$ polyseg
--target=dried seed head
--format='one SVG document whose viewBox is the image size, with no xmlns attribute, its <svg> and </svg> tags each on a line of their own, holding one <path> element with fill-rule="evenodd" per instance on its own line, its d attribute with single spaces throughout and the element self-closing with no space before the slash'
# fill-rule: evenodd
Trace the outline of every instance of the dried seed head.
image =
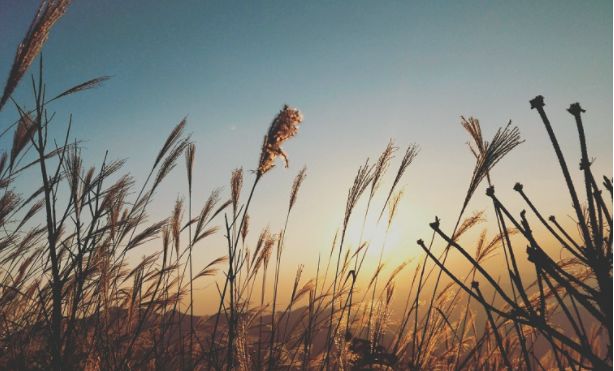
<svg viewBox="0 0 614 371">
<path fill-rule="evenodd" d="M 285 163 L 286 168 L 288 165 L 288 159 L 286 154 L 281 147 L 284 142 L 298 133 L 299 126 L 303 119 L 302 113 L 296 109 L 285 105 L 273 121 L 266 136 L 264 138 L 257 174 L 260 176 L 269 171 L 274 166 L 275 160 L 280 155 Z"/>
</svg>

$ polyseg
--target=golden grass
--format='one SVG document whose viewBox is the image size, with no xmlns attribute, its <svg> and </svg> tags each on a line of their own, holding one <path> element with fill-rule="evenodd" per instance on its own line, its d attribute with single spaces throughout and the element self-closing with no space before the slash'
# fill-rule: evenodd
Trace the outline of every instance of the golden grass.
<svg viewBox="0 0 614 371">
<path fill-rule="evenodd" d="M 612 182 L 607 176 L 600 186 L 592 173 L 579 103 L 571 105 L 569 110 L 576 122 L 580 144 L 581 172 L 585 194 L 582 203 L 544 108 L 543 96 L 530 101 L 544 123 L 565 178 L 557 191 L 570 196 L 580 234 L 560 225 L 554 215 L 546 219 L 519 182 L 513 187 L 538 222 L 530 224 L 526 210 L 515 216 L 496 195 L 490 170 L 522 142 L 518 129 L 509 124 L 498 130 L 491 141 L 485 141 L 478 119 L 462 119 L 476 161 L 454 230 L 444 231 L 438 218 L 430 225 L 434 233 L 428 243 L 421 239 L 417 243 L 424 253 L 414 261 L 401 262 L 386 271 L 386 241 L 375 247 L 363 234 L 375 195 L 382 191 L 383 204 L 377 206 L 378 223 L 387 209 L 386 236 L 401 205 L 403 179 L 419 152 L 416 144 L 408 146 L 390 180 L 390 189 L 380 190 L 397 150 L 391 140 L 373 166 L 367 159 L 358 170 L 347 194 L 345 209 L 328 256 L 318 260 L 315 277 L 306 278 L 301 264 L 292 277 L 280 277 L 287 235 L 306 175 L 305 167 L 298 172 L 291 187 L 283 226 L 275 230 L 265 228 L 252 240 L 248 226 L 259 210 L 249 209 L 260 179 L 272 169 L 278 156 L 288 165 L 288 156 L 280 146 L 297 133 L 304 116 L 296 109 L 284 106 L 274 118 L 265 137 L 251 187 L 244 190 L 245 175 L 240 167 L 231 173 L 229 195 L 216 189 L 193 216 L 193 179 L 196 146 L 185 133 L 186 119 L 177 124 L 162 144 L 145 181 L 138 189 L 130 174 L 120 175 L 124 162 L 104 160 L 99 166 L 86 167 L 79 144 L 70 137 L 70 121 L 63 141 L 51 147 L 46 129 L 55 117 L 46 113 L 65 96 L 98 86 L 106 77 L 90 80 L 46 99 L 42 63 L 33 85 L 35 109 L 28 111 L 15 101 L 19 116 L 14 125 L 12 146 L 0 156 L 0 325 L 0 369 L 199 369 L 273 370 L 372 369 L 444 370 L 469 369 L 603 369 L 612 368 Z M 23 42 L 19 45 L 0 105 L 1 109 L 42 47 L 53 24 L 60 18 L 69 2 L 43 1 Z M 148 208 L 155 192 L 183 155 L 186 162 L 187 198 L 178 198 L 168 217 L 148 222 Z M 464 214 L 478 187 L 487 183 L 498 230 L 493 236 L 484 229 L 475 240 L 467 240 L 466 234 L 484 221 L 484 213 Z M 217 232 L 226 238 L 225 254 L 200 267 L 194 267 L 191 251 Z M 216 304 L 218 312 L 205 317 L 194 316 L 195 282 L 216 283 L 218 296 L 198 298 Z M 20 175 L 34 173 L 39 181 L 30 195 L 18 192 Z M 125 255 L 140 251 L 145 242 L 157 249 L 131 266 Z M 346 242 L 350 223 L 363 223 L 357 247 Z M 379 259 L 374 268 L 363 265 L 368 249 L 378 247 Z M 446 261 L 452 252 L 471 268 L 462 272 Z M 291 282 L 288 301 L 281 303 L 280 280 Z M 358 202 L 367 197 L 363 220 L 353 220 Z M 541 243 L 534 237 L 539 229 L 555 242 Z M 495 270 L 487 262 L 500 257 Z M 394 303 L 404 308 L 393 316 Z M 528 275 L 518 267 L 528 267 L 534 274 Z"/>
</svg>

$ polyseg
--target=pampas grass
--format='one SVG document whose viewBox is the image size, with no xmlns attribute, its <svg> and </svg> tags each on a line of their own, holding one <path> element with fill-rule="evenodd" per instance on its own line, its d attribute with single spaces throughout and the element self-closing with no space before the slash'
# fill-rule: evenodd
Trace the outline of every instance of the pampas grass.
<svg viewBox="0 0 614 371">
<path fill-rule="evenodd" d="M 280 157 L 288 167 L 288 155 L 280 146 L 296 135 L 303 118 L 299 110 L 284 105 L 267 130 L 253 179 L 239 167 L 231 172 L 229 192 L 216 188 L 194 213 L 193 197 L 202 184 L 195 184 L 196 147 L 186 132 L 187 120 L 181 119 L 162 143 L 142 185 L 122 170 L 126 162 L 105 156 L 100 164 L 88 165 L 82 157 L 80 142 L 71 137 L 71 119 L 67 119 L 65 137 L 54 141 L 46 129 L 60 120 L 50 113 L 66 96 L 99 86 L 107 77 L 89 80 L 46 98 L 42 59 L 33 82 L 33 109 L 29 110 L 10 96 L 40 50 L 52 26 L 65 12 L 68 1 L 44 1 L 19 48 L 0 105 L 12 100 L 19 116 L 4 132 L 14 131 L 10 147 L 0 155 L 0 343 L 0 369 L 145 369 L 336 370 L 397 369 L 401 370 L 516 369 L 607 369 L 612 367 L 612 180 L 606 175 L 600 185 L 592 171 L 584 125 L 585 110 L 576 102 L 569 109 L 578 130 L 580 170 L 584 191 L 580 196 L 540 95 L 531 101 L 545 127 L 563 174 L 560 191 L 570 198 L 576 225 L 569 227 L 546 213 L 520 182 L 512 187 L 527 210 L 516 215 L 496 193 L 491 170 L 522 142 L 518 129 L 507 123 L 487 142 L 477 118 L 461 118 L 461 124 L 468 133 L 476 166 L 468 170 L 469 182 L 454 229 L 446 231 L 436 216 L 429 241 L 417 240 L 422 254 L 408 261 L 390 255 L 386 240 L 393 226 L 405 227 L 397 212 L 404 206 L 405 174 L 419 152 L 417 145 L 408 145 L 395 172 L 388 174 L 397 149 L 391 140 L 373 165 L 368 160 L 361 164 L 348 190 L 338 229 L 328 253 L 319 255 L 314 276 L 300 263 L 292 277 L 285 277 L 288 235 L 295 232 L 291 217 L 301 208 L 310 206 L 302 200 L 301 189 L 308 181 L 306 167 L 299 170 L 290 187 L 283 225 L 264 228 L 259 234 L 250 233 L 261 212 L 250 207 L 259 182 Z M 167 216 L 148 215 L 156 191 L 175 169 L 181 155 L 186 162 L 187 197 L 180 195 Z M 474 238 L 471 232 L 488 219 L 484 211 L 469 213 L 470 203 L 483 183 L 498 226 L 494 234 L 483 228 Z M 376 210 L 378 224 L 387 210 L 385 238 L 380 246 L 363 237 L 370 209 Z M 193 249 L 206 248 L 219 252 L 218 257 L 203 264 L 193 259 Z M 205 301 L 219 309 L 208 317 L 195 315 L 195 301 Z M 357 246 L 351 247 L 349 234 L 353 223 L 362 223 Z M 363 265 L 368 248 L 379 248 L 378 262 Z M 227 242 L 222 252 L 208 238 L 221 233 Z M 24 175 L 36 180 L 30 193 L 19 183 Z M 354 220 L 360 201 L 367 197 L 363 220 Z M 451 253 L 467 266 L 465 270 L 448 262 Z M 542 241 L 543 232 L 550 237 L 560 254 Z M 217 295 L 201 294 L 204 285 L 217 289 Z"/>
</svg>

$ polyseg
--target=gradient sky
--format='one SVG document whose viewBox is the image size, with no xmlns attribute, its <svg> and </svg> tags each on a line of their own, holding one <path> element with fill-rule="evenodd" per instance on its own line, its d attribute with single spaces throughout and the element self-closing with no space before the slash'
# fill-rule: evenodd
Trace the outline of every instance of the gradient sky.
<svg viewBox="0 0 614 371">
<path fill-rule="evenodd" d="M 54 29 L 44 50 L 48 91 L 55 92 L 101 74 L 114 76 L 101 88 L 70 97 L 56 107 L 59 119 L 73 113 L 75 137 L 86 140 L 85 159 L 98 164 L 107 148 L 113 158 L 128 158 L 127 169 L 141 180 L 170 129 L 186 115 L 197 148 L 195 205 L 200 205 L 214 187 L 226 186 L 233 167 L 255 168 L 262 137 L 273 117 L 284 103 L 300 108 L 306 118 L 298 136 L 285 145 L 290 158 L 290 170 L 277 166 L 260 184 L 253 206 L 252 238 L 267 223 L 275 230 L 280 229 L 292 179 L 304 163 L 309 172 L 289 227 L 285 270 L 290 273 L 301 262 L 312 272 L 319 252 L 328 252 L 330 242 L 341 221 L 346 193 L 356 170 L 366 157 L 376 158 L 391 137 L 401 147 L 417 142 L 422 151 L 404 179 L 405 193 L 397 225 L 397 243 L 390 250 L 390 259 L 399 261 L 417 252 L 416 238 L 428 236 L 428 224 L 437 214 L 450 229 L 461 205 L 474 161 L 466 146 L 467 137 L 459 124 L 459 115 L 479 117 L 486 138 L 511 119 L 527 140 L 494 170 L 493 179 L 501 198 L 509 201 L 516 212 L 523 208 L 511 187 L 519 180 L 547 214 L 570 215 L 570 202 L 561 188 L 561 174 L 541 121 L 527 102 L 537 94 L 545 95 L 547 111 L 573 170 L 577 170 L 579 151 L 574 120 L 564 109 L 578 100 L 586 110 L 585 123 L 590 155 L 596 157 L 595 173 L 612 175 L 612 1 L 467 1 L 381 2 L 275 1 L 257 2 L 76 0 Z M 25 33 L 38 2 L 33 0 L 0 0 L 0 79 L 8 74 L 16 46 Z M 151 212 L 160 218 L 170 212 L 175 197 L 185 193 L 184 168 L 180 165 L 162 190 Z M 224 245 L 214 241 L 199 251 L 201 265 L 224 253 Z M 488 206 L 481 185 L 470 208 L 476 210 Z M 30 94 L 24 83 L 14 97 L 27 104 Z M 16 118 L 13 109 L 0 112 L 2 125 Z"/>
</svg>

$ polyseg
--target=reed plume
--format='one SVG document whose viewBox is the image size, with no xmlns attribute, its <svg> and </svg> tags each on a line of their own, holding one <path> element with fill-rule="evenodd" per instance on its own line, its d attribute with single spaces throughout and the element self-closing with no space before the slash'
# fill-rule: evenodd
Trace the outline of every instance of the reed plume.
<svg viewBox="0 0 614 371">
<path fill-rule="evenodd" d="M 72 87 L 66 90 L 52 98 L 48 103 L 66 96 L 77 93 L 83 91 L 96 88 L 102 85 L 102 83 L 110 79 L 110 76 L 101 76 L 96 78 L 95 78 L 79 84 Z"/>
<path fill-rule="evenodd" d="M 65 13 L 71 1 L 69 0 L 41 0 L 35 16 L 24 38 L 18 47 L 13 62 L 0 102 L 0 111 L 8 100 L 21 79 L 43 47 L 53 26 Z"/>
<path fill-rule="evenodd" d="M 190 194 L 192 190 L 193 178 L 194 161 L 195 153 L 195 146 L 193 143 L 189 143 L 186 148 L 185 153 L 186 165 L 188 185 L 188 191 Z"/>
<path fill-rule="evenodd" d="M 292 185 L 290 197 L 288 210 L 292 209 L 296 201 L 298 194 L 300 188 L 303 182 L 306 177 L 306 171 L 307 169 L 305 165 L 299 172 L 295 178 Z"/>
<path fill-rule="evenodd" d="M 471 198 L 478 186 L 484 178 L 488 177 L 490 172 L 499 161 L 520 144 L 525 141 L 520 138 L 519 128 L 511 126 L 511 121 L 504 127 L 497 130 L 493 138 L 490 142 L 483 140 L 478 120 L 473 118 L 466 119 L 461 117 L 463 127 L 469 132 L 475 143 L 469 147 L 476 158 L 476 162 L 463 205 L 462 209 L 466 208 Z"/>
<path fill-rule="evenodd" d="M 282 109 L 274 119 L 267 133 L 264 138 L 257 173 L 260 177 L 275 166 L 275 160 L 278 156 L 282 158 L 287 168 L 288 164 L 288 158 L 281 146 L 283 143 L 297 134 L 300 125 L 303 120 L 303 116 L 300 111 L 285 104 Z"/>
<path fill-rule="evenodd" d="M 383 206 L 378 218 L 380 220 L 395 190 L 403 176 L 405 172 L 409 166 L 417 156 L 419 152 L 419 147 L 414 144 L 410 144 L 407 148 L 402 159 L 392 184 L 390 188 Z"/>
<path fill-rule="evenodd" d="M 233 211 L 233 215 L 237 214 L 239 199 L 243 183 L 243 171 L 242 167 L 237 169 L 233 170 L 231 177 L 231 196 Z"/>
</svg>

